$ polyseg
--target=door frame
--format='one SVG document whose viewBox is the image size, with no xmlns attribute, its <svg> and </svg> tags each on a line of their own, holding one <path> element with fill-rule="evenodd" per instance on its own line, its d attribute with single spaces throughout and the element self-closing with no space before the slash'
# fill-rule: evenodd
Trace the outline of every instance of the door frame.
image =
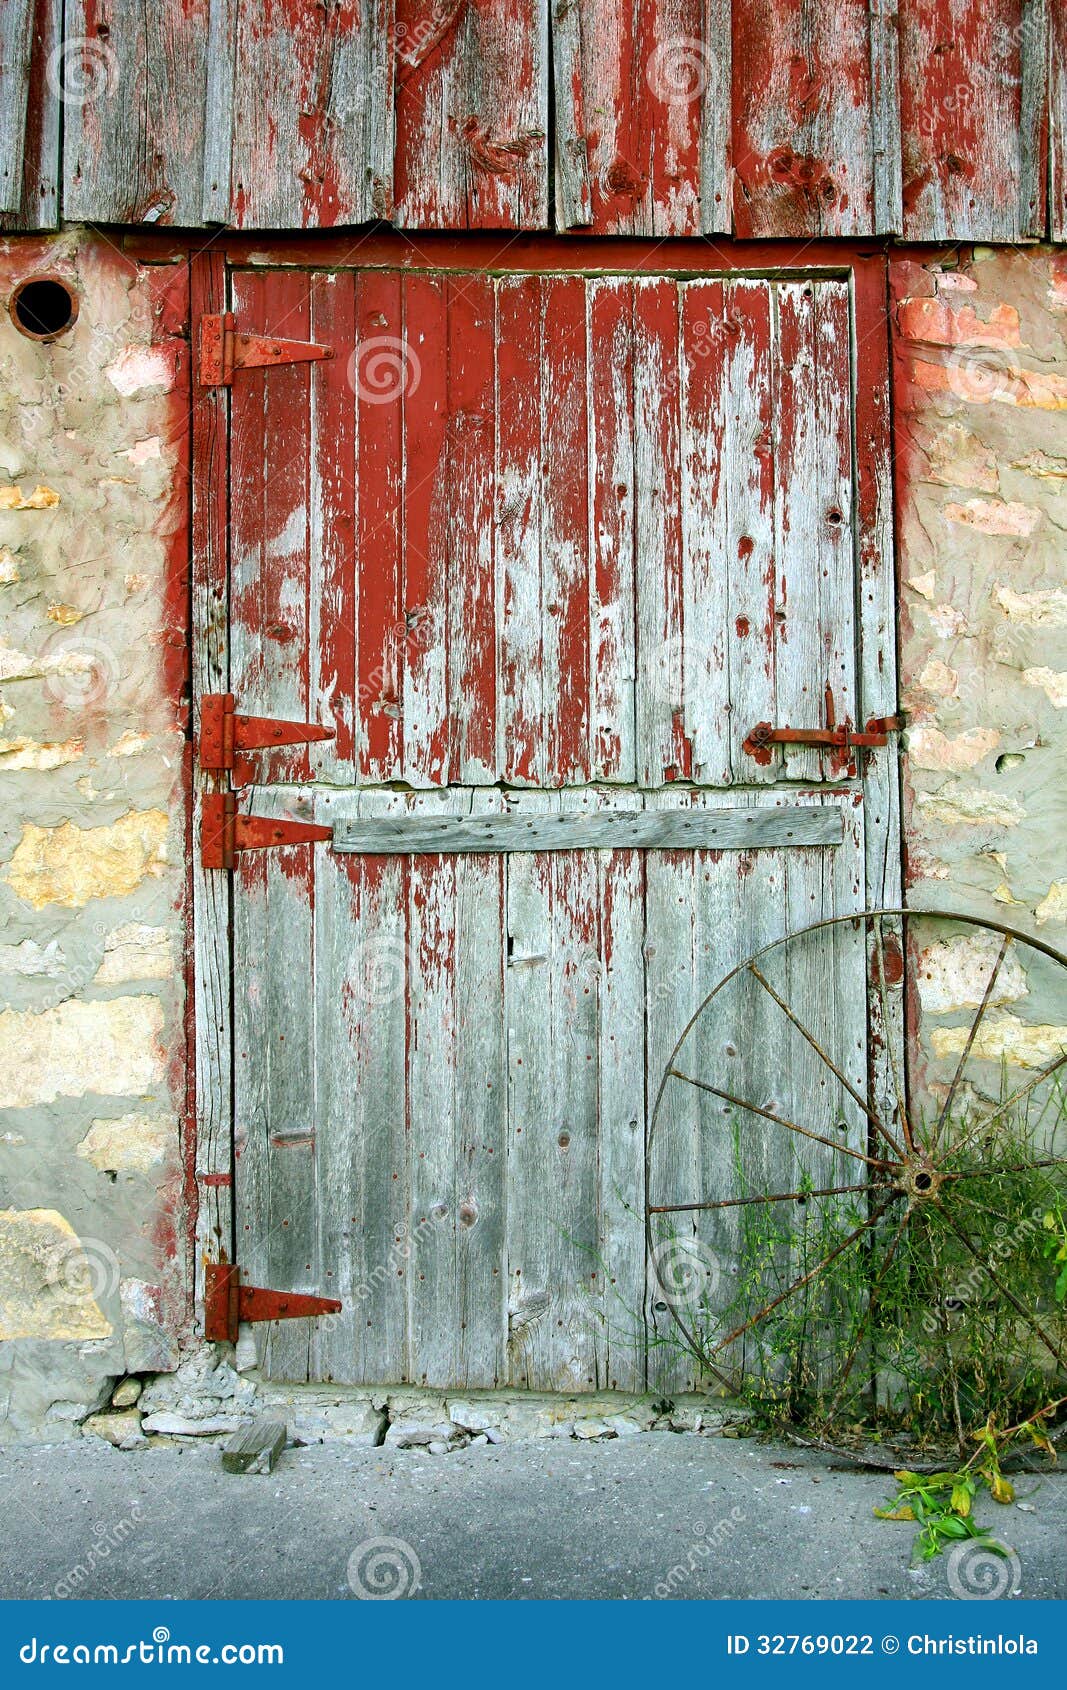
<svg viewBox="0 0 1067 1690">
<path fill-rule="evenodd" d="M 229 389 L 198 386 L 197 352 L 200 317 L 228 309 L 233 268 L 476 270 L 498 273 L 589 271 L 691 277 L 743 276 L 847 279 L 851 304 L 851 365 L 856 377 L 852 403 L 859 699 L 864 717 L 892 717 L 898 712 L 897 577 L 894 542 L 888 248 L 867 243 L 604 238 L 545 235 L 429 234 L 416 236 L 370 232 L 225 237 L 190 259 L 190 298 L 193 357 L 191 423 L 191 653 L 193 732 L 192 791 L 192 884 L 196 1221 L 195 1230 L 196 1318 L 202 1330 L 205 1263 L 242 1259 L 236 1234 L 233 1029 L 232 876 L 201 867 L 199 849 L 201 800 L 227 780 L 201 769 L 199 750 L 200 701 L 205 693 L 229 692 Z M 896 907 L 902 902 L 901 785 L 897 745 L 893 738 L 868 752 L 863 781 L 865 816 L 865 903 L 870 907 Z M 869 994 L 870 1060 L 880 1068 L 871 1078 L 875 1096 L 888 1091 L 887 1056 L 892 1033 L 881 1035 L 878 993 Z"/>
</svg>

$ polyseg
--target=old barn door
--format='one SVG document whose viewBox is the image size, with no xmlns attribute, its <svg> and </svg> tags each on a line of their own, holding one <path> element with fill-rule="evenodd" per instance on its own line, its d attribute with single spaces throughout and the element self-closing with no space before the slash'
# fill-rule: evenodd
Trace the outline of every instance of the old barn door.
<svg viewBox="0 0 1067 1690">
<path fill-rule="evenodd" d="M 781 743 L 755 728 L 854 728 L 880 702 L 860 692 L 861 504 L 854 463 L 851 281 L 381 269 L 234 269 L 231 300 L 236 329 L 327 346 L 330 360 L 235 370 L 230 391 L 230 685 L 240 711 L 329 724 L 332 741 L 253 755 L 235 770 L 243 811 L 334 825 L 334 842 L 238 856 L 234 873 L 233 968 L 237 1250 L 246 1277 L 260 1285 L 341 1297 L 343 1315 L 260 1328 L 264 1365 L 280 1377 L 560 1389 L 645 1385 L 649 1335 L 663 1309 L 647 1286 L 642 1217 L 646 1107 L 672 1043 L 694 1005 L 733 961 L 794 925 L 863 904 L 866 884 L 864 769 L 847 745 Z M 857 1015 L 857 1063 L 864 1057 L 862 956 L 843 946 L 839 979 L 819 982 Z M 515 838 L 496 825 L 555 818 L 560 826 Z"/>
</svg>

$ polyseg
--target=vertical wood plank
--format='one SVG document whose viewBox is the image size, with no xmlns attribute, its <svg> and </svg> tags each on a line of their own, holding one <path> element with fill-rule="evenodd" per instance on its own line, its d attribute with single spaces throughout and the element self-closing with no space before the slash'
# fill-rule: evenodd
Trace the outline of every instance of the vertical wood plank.
<svg viewBox="0 0 1067 1690">
<path fill-rule="evenodd" d="M 546 357 L 541 382 L 542 489 L 541 494 L 542 618 L 547 783 L 552 786 L 583 782 L 589 778 L 590 606 L 587 551 L 588 513 L 586 322 L 586 282 L 580 277 L 547 277 L 543 286 L 542 343 Z"/>
<path fill-rule="evenodd" d="M 899 25 L 897 0 L 869 0 L 870 56 L 871 68 L 872 232 L 876 234 L 901 234 L 903 226 L 902 171 L 899 77 Z"/>
<path fill-rule="evenodd" d="M 286 0 L 231 0 L 237 8 L 230 39 L 233 44 L 232 121 L 229 181 L 223 175 L 226 147 L 222 135 L 208 150 L 203 186 L 205 201 L 210 193 L 214 218 L 245 228 L 324 227 L 390 217 L 392 210 L 394 15 L 392 0 L 336 0 L 329 6 L 307 8 Z M 219 111 L 208 113 L 208 124 L 225 125 L 225 101 Z M 219 91 L 226 93 L 226 69 L 215 66 Z"/>
<path fill-rule="evenodd" d="M 831 21 L 819 0 L 734 0 L 735 71 L 733 97 L 734 228 L 742 237 L 853 236 L 882 231 L 876 223 L 871 21 L 868 0 L 836 0 Z M 881 108 L 895 93 L 885 85 L 893 62 L 884 52 L 879 67 Z"/>
<path fill-rule="evenodd" d="M 472 854 L 459 858 L 456 869 L 456 954 L 460 961 L 455 980 L 456 1091 L 455 1190 L 457 1304 L 456 1381 L 460 1386 L 493 1388 L 506 1381 L 508 1337 L 507 1307 L 508 1093 L 506 1001 L 505 993 L 507 922 L 505 899 L 506 858 Z M 498 814 L 504 807 L 500 792 L 482 790 L 472 794 L 472 814 Z"/>
<path fill-rule="evenodd" d="M 197 1222 L 196 1235 L 196 1302 L 202 1305 L 204 1260 L 234 1259 L 232 1096 L 231 954 L 230 949 L 231 890 L 228 876 L 204 869 L 194 847 L 192 867 L 194 946 Z M 229 672 L 228 571 L 228 479 L 227 396 L 224 389 L 198 390 L 192 413 L 192 673 L 194 720 L 199 725 L 202 695 L 228 691 Z M 196 256 L 190 266 L 191 321 L 226 308 L 226 273 L 223 253 L 211 251 Z M 212 776 L 194 783 L 193 841 L 200 840 L 200 802 Z"/>
<path fill-rule="evenodd" d="M 1046 20 L 1044 0 L 995 0 L 978 11 L 965 0 L 898 0 L 901 29 L 900 64 L 904 233 L 909 240 L 1015 241 L 1043 231 L 1045 219 L 1044 166 L 1036 155 L 1044 152 L 1035 136 L 1043 133 Z"/>
<path fill-rule="evenodd" d="M 402 768 L 404 677 L 408 642 L 403 563 L 402 491 L 403 485 L 403 390 L 416 377 L 403 335 L 402 279 L 394 272 L 367 270 L 357 278 L 356 347 L 350 366 L 356 399 L 358 452 L 355 571 L 357 584 L 356 751 L 361 780 L 386 781 L 399 778 Z"/>
<path fill-rule="evenodd" d="M 640 1391 L 645 1388 L 645 1338 L 643 1292 L 645 1274 L 644 1203 L 644 1137 L 646 1104 L 645 1015 L 645 853 L 630 851 L 597 852 L 597 902 L 600 913 L 600 944 L 595 966 L 598 989 L 599 1256 L 596 1267 L 603 1281 L 600 1292 L 604 1337 L 599 1385 L 612 1389 Z M 641 793 L 623 790 L 606 794 L 600 789 L 599 805 L 616 810 L 639 810 L 644 806 Z"/>
<path fill-rule="evenodd" d="M 69 0 L 65 11 L 62 68 L 64 130 L 63 211 L 67 220 L 196 225 L 201 218 L 204 126 L 202 121 L 207 79 L 208 0 L 111 0 L 104 16 L 96 0 Z"/>
<path fill-rule="evenodd" d="M 547 102 L 547 5 L 516 0 L 443 0 L 428 19 L 422 0 L 397 0 L 396 195 L 395 223 L 404 228 L 544 228 L 548 223 Z"/>
<path fill-rule="evenodd" d="M 541 469 L 540 400 L 542 283 L 536 275 L 502 279 L 497 283 L 496 512 L 494 543 L 499 648 L 498 763 L 502 779 L 521 784 L 541 784 L 545 766 L 542 633 L 541 610 L 543 596 L 540 523 Z"/>
<path fill-rule="evenodd" d="M 1067 238 L 1067 9 L 1055 5 L 1050 8 L 1049 26 L 1051 35 L 1050 50 L 1049 123 L 1050 133 L 1050 230 L 1052 241 L 1063 243 Z"/>
<path fill-rule="evenodd" d="M 406 640 L 403 669 L 403 778 L 413 785 L 447 785 L 453 768 L 449 675 L 452 579 L 447 545 L 449 392 L 448 385 L 447 281 L 442 277 L 414 273 L 404 279 L 404 342 L 414 373 L 403 391 L 403 532 L 404 616 L 409 628 L 418 628 L 418 637 Z"/>
<path fill-rule="evenodd" d="M 312 366 L 297 364 L 244 373 L 232 390 L 234 496 L 231 505 L 233 624 L 232 689 L 246 711 L 296 720 L 310 720 L 311 398 Z M 265 273 L 239 270 L 234 276 L 234 310 L 239 320 L 255 323 L 261 332 L 308 340 L 311 328 L 310 279 L 304 272 Z M 255 777 L 260 784 L 307 779 L 310 768 L 308 748 L 300 746 L 256 754 Z"/>
<path fill-rule="evenodd" d="M 589 225 L 597 234 L 682 235 L 728 231 L 731 225 L 728 180 L 731 43 L 729 0 L 625 0 L 618 7 L 603 0 L 574 0 L 553 13 L 557 147 L 557 222 L 562 229 Z"/>
<path fill-rule="evenodd" d="M 495 416 L 494 285 L 489 277 L 465 275 L 447 280 L 448 320 L 447 554 L 450 580 L 448 637 L 449 707 L 453 720 L 454 778 L 470 785 L 497 779 L 497 632 L 493 549 Z"/>
<path fill-rule="evenodd" d="M 635 716 L 636 636 L 633 593 L 635 525 L 633 283 L 628 279 L 596 278 L 587 283 L 588 297 L 589 548 L 590 568 L 590 728 L 592 771 L 597 779 L 636 780 Z"/>
<path fill-rule="evenodd" d="M 355 580 L 357 413 L 348 370 L 349 357 L 356 340 L 355 282 L 351 272 L 327 272 L 314 278 L 311 291 L 311 336 L 316 343 L 335 348 L 335 356 L 316 365 L 312 373 L 309 538 L 309 629 L 313 680 L 309 690 L 309 720 L 333 727 L 335 739 L 311 748 L 309 758 L 312 769 L 337 783 L 353 781 L 356 721 Z"/>
<path fill-rule="evenodd" d="M 682 602 L 682 528 L 679 420 L 679 308 L 677 284 L 666 278 L 634 283 L 634 400 L 636 663 L 635 711 L 638 781 L 654 788 L 665 782 L 692 777 L 692 746 L 685 733 Z"/>
<path fill-rule="evenodd" d="M 11 0 L 0 15 L 0 213 L 19 212 L 23 197 L 24 147 L 30 102 L 30 80 L 35 18 L 35 0 Z"/>
<path fill-rule="evenodd" d="M 774 504 L 775 474 L 773 393 L 776 326 L 772 289 L 764 282 L 731 279 L 724 287 L 728 403 L 724 450 L 727 478 L 729 612 L 726 632 L 730 691 L 730 758 L 734 782 L 765 784 L 780 776 L 781 758 L 773 755 L 765 765 L 744 751 L 744 742 L 758 721 L 776 721 L 774 629 L 775 610 Z"/>
<path fill-rule="evenodd" d="M 807 281 L 776 285 L 779 353 L 775 368 L 774 408 L 777 428 L 775 537 L 776 581 L 774 632 L 776 651 L 776 706 L 781 723 L 801 728 L 825 727 L 831 709 L 835 723 L 856 722 L 855 556 L 852 510 L 849 293 L 843 283 Z M 789 779 L 838 779 L 850 766 L 847 757 L 813 748 L 789 747 L 782 762 Z"/>
<path fill-rule="evenodd" d="M 726 412 L 724 298 L 722 282 L 697 281 L 681 285 L 681 416 L 682 502 L 684 533 L 682 640 L 682 687 L 683 731 L 692 747 L 692 772 L 695 780 L 714 785 L 731 783 L 729 744 L 729 686 L 727 644 L 728 602 L 727 485 L 722 447 L 726 430 Z"/>
</svg>

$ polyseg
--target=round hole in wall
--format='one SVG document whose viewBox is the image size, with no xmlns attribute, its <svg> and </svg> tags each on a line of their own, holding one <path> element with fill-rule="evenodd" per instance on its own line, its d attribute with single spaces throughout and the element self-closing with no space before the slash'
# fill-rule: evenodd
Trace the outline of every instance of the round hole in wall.
<svg viewBox="0 0 1067 1690">
<path fill-rule="evenodd" d="M 41 341 L 51 341 L 73 326 L 78 314 L 78 299 L 72 288 L 61 277 L 51 274 L 42 274 L 27 279 L 18 286 L 11 298 L 9 309 L 14 324 L 25 336 Z"/>
</svg>

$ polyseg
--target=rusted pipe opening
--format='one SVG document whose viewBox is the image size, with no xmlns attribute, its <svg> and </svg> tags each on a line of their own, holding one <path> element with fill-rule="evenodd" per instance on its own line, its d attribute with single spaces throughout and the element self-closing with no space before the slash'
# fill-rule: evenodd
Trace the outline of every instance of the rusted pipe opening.
<svg viewBox="0 0 1067 1690">
<path fill-rule="evenodd" d="M 9 313 L 16 328 L 27 337 L 44 342 L 52 341 L 74 325 L 78 314 L 78 297 L 66 281 L 54 274 L 42 274 L 28 278 L 17 287 L 9 302 Z"/>
</svg>

